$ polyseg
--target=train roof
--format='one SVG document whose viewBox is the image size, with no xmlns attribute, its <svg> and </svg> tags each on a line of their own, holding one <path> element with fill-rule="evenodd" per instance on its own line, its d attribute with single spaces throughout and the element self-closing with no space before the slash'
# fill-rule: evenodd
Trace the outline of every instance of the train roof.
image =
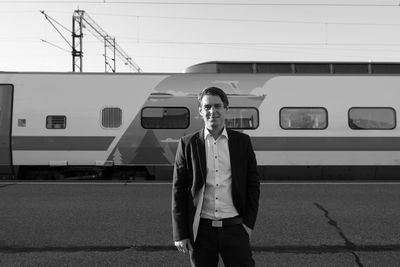
<svg viewBox="0 0 400 267">
<path fill-rule="evenodd" d="M 396 62 L 233 62 L 216 61 L 212 62 L 205 62 L 188 67 L 185 71 L 185 73 L 260 73 L 283 74 L 365 74 L 400 74 L 400 63 Z"/>
</svg>

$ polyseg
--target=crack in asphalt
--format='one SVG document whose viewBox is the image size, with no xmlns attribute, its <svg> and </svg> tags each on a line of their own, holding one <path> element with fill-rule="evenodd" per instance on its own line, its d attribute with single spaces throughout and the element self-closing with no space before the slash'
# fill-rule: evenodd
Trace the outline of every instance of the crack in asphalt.
<svg viewBox="0 0 400 267">
<path fill-rule="evenodd" d="M 305 254 L 347 253 L 351 253 L 355 256 L 359 266 L 363 266 L 359 258 L 355 253 L 356 251 L 361 252 L 386 252 L 390 251 L 392 252 L 396 251 L 400 252 L 400 244 L 394 244 L 390 245 L 365 245 L 367 246 L 357 245 L 351 247 L 344 245 L 331 245 L 309 246 L 253 246 L 252 249 L 255 252 L 284 253 Z M 137 245 L 135 246 L 73 246 L 57 247 L 53 246 L 41 247 L 26 247 L 4 246 L 0 246 L 0 253 L 33 253 L 56 252 L 112 252 L 116 252 L 128 250 L 147 252 L 172 251 L 176 251 L 175 246 L 155 245 Z"/>
<path fill-rule="evenodd" d="M 335 228 L 340 236 L 344 241 L 345 243 L 345 247 L 347 247 L 351 253 L 355 258 L 355 261 L 358 267 L 364 267 L 359 256 L 355 253 L 355 248 L 359 247 L 348 239 L 341 228 L 340 227 L 337 222 L 330 217 L 329 214 L 328 210 L 326 210 L 323 206 L 316 202 L 314 202 L 314 205 L 319 209 L 323 211 L 325 216 L 328 220 L 328 224 L 329 224 Z"/>
</svg>

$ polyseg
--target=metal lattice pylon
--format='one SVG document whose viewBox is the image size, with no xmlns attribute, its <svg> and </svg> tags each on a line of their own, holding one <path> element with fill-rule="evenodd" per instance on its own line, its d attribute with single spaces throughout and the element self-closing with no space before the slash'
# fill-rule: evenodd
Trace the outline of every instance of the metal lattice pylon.
<svg viewBox="0 0 400 267">
<path fill-rule="evenodd" d="M 116 43 L 115 39 L 106 33 L 93 19 L 88 16 L 86 12 L 82 10 L 75 10 L 73 14 L 73 30 L 72 34 L 73 40 L 72 45 L 73 67 L 74 73 L 78 67 L 80 72 L 82 72 L 82 60 L 83 56 L 82 47 L 82 40 L 83 36 L 82 29 L 85 28 L 95 36 L 99 41 L 104 42 L 104 46 L 105 50 L 104 54 L 105 62 L 105 72 L 109 71 L 116 72 L 116 55 L 127 65 L 133 70 L 137 72 L 141 72 L 142 71 L 138 65 L 132 61 L 131 57 Z M 106 52 L 110 50 L 112 51 L 111 57 L 108 56 Z"/>
<path fill-rule="evenodd" d="M 72 29 L 72 66 L 73 72 L 77 71 L 82 72 L 83 70 L 83 58 L 82 45 L 83 33 L 82 31 L 83 27 L 82 23 L 82 19 L 84 12 L 85 11 L 79 10 L 75 10 L 73 14 Z"/>
</svg>

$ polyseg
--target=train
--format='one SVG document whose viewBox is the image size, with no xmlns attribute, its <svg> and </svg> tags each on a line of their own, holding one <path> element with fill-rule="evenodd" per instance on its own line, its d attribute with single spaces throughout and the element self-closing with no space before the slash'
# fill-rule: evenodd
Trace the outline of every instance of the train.
<svg viewBox="0 0 400 267">
<path fill-rule="evenodd" d="M 175 154 L 180 137 L 205 127 L 198 109 L 197 95 L 203 89 L 210 86 L 220 87 L 227 93 L 230 103 L 225 126 L 245 133 L 250 136 L 256 156 L 261 180 L 300 179 L 400 179 L 400 130 L 397 113 L 400 108 L 400 63 L 392 62 L 241 62 L 213 61 L 191 66 L 181 73 L 71 73 L 49 72 L 0 72 L 0 176 L 13 179 L 144 179 L 171 180 Z"/>
</svg>

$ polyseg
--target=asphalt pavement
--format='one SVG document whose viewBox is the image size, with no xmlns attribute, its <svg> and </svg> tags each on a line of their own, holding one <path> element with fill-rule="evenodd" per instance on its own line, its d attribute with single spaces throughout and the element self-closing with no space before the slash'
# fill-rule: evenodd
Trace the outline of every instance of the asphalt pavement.
<svg viewBox="0 0 400 267">
<path fill-rule="evenodd" d="M 178 253 L 172 245 L 170 205 L 171 201 L 171 183 L 79 182 L 20 182 L 8 181 L 0 183 L 0 266 L 189 266 L 188 256 Z M 270 182 L 261 185 L 261 192 L 259 216 L 251 239 L 256 266 L 400 266 L 400 182 L 368 181 L 370 182 L 326 182 L 316 183 Z"/>
</svg>

